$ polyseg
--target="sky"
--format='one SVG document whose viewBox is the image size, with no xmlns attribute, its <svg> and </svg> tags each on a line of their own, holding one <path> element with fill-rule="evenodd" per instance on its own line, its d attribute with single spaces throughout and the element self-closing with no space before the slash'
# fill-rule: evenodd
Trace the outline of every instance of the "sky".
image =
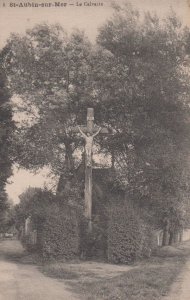
<svg viewBox="0 0 190 300">
<path fill-rule="evenodd" d="M 112 14 L 111 1 L 109 0 L 95 0 L 91 2 L 103 3 L 103 6 L 92 7 L 84 6 L 76 6 L 77 3 L 84 3 L 83 1 L 69 0 L 55 0 L 58 2 L 67 3 L 66 7 L 54 8 L 56 7 L 47 8 L 37 7 L 39 8 L 10 7 L 10 3 L 14 3 L 17 4 L 26 2 L 39 3 L 45 3 L 50 2 L 54 3 L 54 0 L 22 0 L 23 1 L 15 0 L 0 0 L 0 27 L 1 31 L 0 36 L 0 47 L 5 44 L 7 38 L 11 32 L 23 33 L 26 28 L 31 28 L 37 23 L 46 22 L 53 23 L 58 22 L 69 31 L 75 28 L 85 29 L 87 35 L 94 41 L 98 30 L 96 29 Z M 183 19 L 185 22 L 190 24 L 190 9 L 188 5 L 188 0 L 131 0 L 131 3 L 139 9 L 144 11 L 151 10 L 163 15 L 171 5 Z M 116 0 L 117 4 L 119 1 L 123 2 L 122 0 Z M 73 6 L 68 4 L 76 4 Z"/>
<path fill-rule="evenodd" d="M 85 1 L 67 0 L 22 0 L 0 0 L 0 49 L 4 46 L 11 32 L 22 34 L 27 28 L 31 28 L 36 24 L 46 22 L 50 24 L 59 23 L 69 32 L 74 28 L 78 28 L 85 31 L 90 40 L 94 42 L 96 37 L 98 28 L 112 15 L 113 11 L 111 7 L 111 1 L 107 0 L 92 0 L 93 3 L 103 3 L 103 6 L 84 6 Z M 20 202 L 18 196 L 29 186 L 41 186 L 50 184 L 51 180 L 46 169 L 42 170 L 39 174 L 33 174 L 29 171 L 13 167 L 14 175 L 11 177 L 7 186 L 7 190 L 9 197 L 16 203 Z M 141 11 L 146 11 L 148 10 L 157 12 L 158 15 L 164 16 L 171 6 L 172 6 L 184 23 L 190 26 L 190 4 L 189 6 L 190 0 L 131 0 L 130 2 Z M 66 7 L 35 7 L 31 8 L 27 7 L 12 7 L 17 4 L 30 3 L 28 2 L 41 4 L 58 2 L 67 4 Z M 83 6 L 77 6 L 80 2 Z"/>
</svg>

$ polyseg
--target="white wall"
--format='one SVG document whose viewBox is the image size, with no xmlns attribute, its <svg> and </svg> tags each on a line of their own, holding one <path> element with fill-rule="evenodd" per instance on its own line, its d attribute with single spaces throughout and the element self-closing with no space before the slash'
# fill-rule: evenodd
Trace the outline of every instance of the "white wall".
<svg viewBox="0 0 190 300">
<path fill-rule="evenodd" d="M 183 235 L 182 239 L 183 241 L 187 241 L 190 240 L 190 229 L 186 229 L 183 231 Z"/>
</svg>

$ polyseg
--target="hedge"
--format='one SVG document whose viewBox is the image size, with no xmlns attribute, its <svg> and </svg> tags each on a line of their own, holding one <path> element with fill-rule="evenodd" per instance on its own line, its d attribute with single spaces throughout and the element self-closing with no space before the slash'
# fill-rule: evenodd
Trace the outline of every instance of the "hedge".
<svg viewBox="0 0 190 300">
<path fill-rule="evenodd" d="M 142 221 L 136 212 L 131 205 L 124 204 L 122 207 L 121 205 L 118 207 L 114 206 L 110 211 L 110 215 L 108 227 L 108 260 L 113 263 L 119 263 L 130 264 L 134 262 L 138 258 L 150 255 L 151 251 L 152 243 L 152 231 L 150 227 Z"/>
<path fill-rule="evenodd" d="M 66 205 L 60 208 L 58 205 L 51 205 L 48 209 L 45 222 L 44 222 L 41 234 L 41 253 L 44 260 L 60 259 L 64 259 L 66 260 L 75 258 L 79 253 L 79 232 L 78 219 L 75 210 L 67 206 Z"/>
</svg>

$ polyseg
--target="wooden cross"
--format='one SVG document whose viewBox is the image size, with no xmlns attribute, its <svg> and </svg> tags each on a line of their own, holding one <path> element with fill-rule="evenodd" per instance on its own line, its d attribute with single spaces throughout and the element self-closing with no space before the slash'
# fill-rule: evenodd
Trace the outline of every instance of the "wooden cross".
<svg viewBox="0 0 190 300">
<path fill-rule="evenodd" d="M 92 108 L 88 108 L 87 111 L 87 126 L 81 126 L 77 128 L 74 128 L 73 132 L 80 132 L 85 139 L 86 143 L 85 148 L 85 188 L 84 192 L 85 196 L 85 210 L 84 214 L 88 221 L 88 229 L 90 233 L 92 230 L 92 155 L 93 139 L 98 133 L 102 134 L 106 134 L 108 133 L 108 129 L 104 128 L 100 128 L 96 126 L 94 126 L 94 109 Z"/>
</svg>

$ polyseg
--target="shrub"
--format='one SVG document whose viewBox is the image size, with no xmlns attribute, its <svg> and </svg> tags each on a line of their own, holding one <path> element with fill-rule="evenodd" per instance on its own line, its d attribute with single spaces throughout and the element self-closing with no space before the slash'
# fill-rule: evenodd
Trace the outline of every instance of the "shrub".
<svg viewBox="0 0 190 300">
<path fill-rule="evenodd" d="M 138 258 L 145 256 L 149 256 L 151 251 L 151 238 L 152 240 L 151 230 L 139 217 L 137 213 L 132 206 L 124 204 L 123 206 L 113 207 L 110 212 L 110 216 L 108 228 L 108 260 L 113 263 L 120 263 L 129 264 L 134 262 Z"/>
<path fill-rule="evenodd" d="M 60 197 L 53 195 L 51 191 L 39 189 L 39 188 L 31 189 L 33 188 L 28 189 L 25 193 L 23 193 L 21 202 L 17 212 L 19 220 L 23 220 L 21 223 L 23 227 L 26 217 L 30 216 L 31 220 L 29 231 L 22 239 L 23 244 L 28 251 L 32 251 L 34 250 L 41 254 L 44 260 L 61 259 L 72 259 L 78 254 L 79 242 L 79 238 L 78 219 L 80 219 L 81 204 L 80 193 L 77 194 L 78 188 L 65 190 L 64 196 Z M 33 235 L 35 229 L 36 234 L 36 238 L 34 242 Z"/>
<path fill-rule="evenodd" d="M 74 209 L 67 206 L 66 205 L 60 208 L 56 203 L 55 205 L 51 205 L 48 209 L 45 222 L 44 222 L 42 230 L 41 246 L 42 256 L 44 260 L 61 259 L 66 259 L 66 260 L 75 258 L 79 252 L 79 232 L 77 215 Z"/>
</svg>

